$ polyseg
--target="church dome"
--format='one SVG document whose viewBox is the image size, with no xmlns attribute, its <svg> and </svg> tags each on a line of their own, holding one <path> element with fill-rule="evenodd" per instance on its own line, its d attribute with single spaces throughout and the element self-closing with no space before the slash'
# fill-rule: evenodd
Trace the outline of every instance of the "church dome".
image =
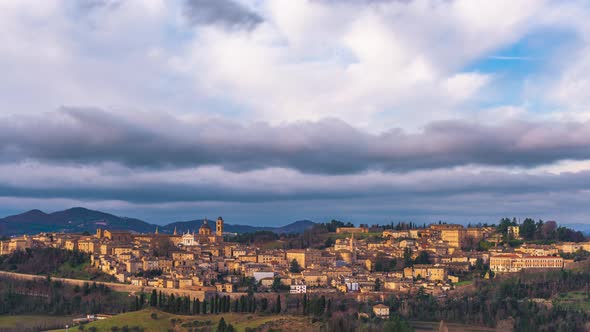
<svg viewBox="0 0 590 332">
<path fill-rule="evenodd" d="M 209 225 L 208 224 L 207 220 L 205 219 L 203 222 L 202 226 L 199 229 L 199 234 L 206 235 L 210 235 L 211 233 L 211 229 Z"/>
</svg>

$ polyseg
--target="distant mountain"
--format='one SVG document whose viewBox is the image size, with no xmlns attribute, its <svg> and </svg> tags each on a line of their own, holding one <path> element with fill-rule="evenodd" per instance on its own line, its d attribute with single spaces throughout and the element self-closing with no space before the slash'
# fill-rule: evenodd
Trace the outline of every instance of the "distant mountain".
<svg viewBox="0 0 590 332">
<path fill-rule="evenodd" d="M 285 234 L 294 233 L 301 233 L 310 228 L 316 223 L 308 220 L 300 220 L 281 227 L 267 227 L 263 226 L 259 227 L 257 226 L 224 224 L 224 232 L 233 233 L 249 233 L 259 231 L 271 231 L 278 234 L 287 233 Z M 197 232 L 203 223 L 203 219 L 175 222 L 159 227 L 160 230 L 166 233 L 173 233 L 175 227 L 178 233 L 196 230 Z M 215 230 L 215 220 L 208 222 L 212 230 Z"/>
<path fill-rule="evenodd" d="M 313 221 L 307 220 L 299 220 L 287 225 L 273 229 L 271 230 L 274 232 L 279 234 L 284 233 L 288 234 L 291 233 L 301 233 L 308 229 L 312 228 L 315 224 Z"/>
<path fill-rule="evenodd" d="M 163 226 L 153 224 L 134 218 L 121 217 L 102 212 L 79 207 L 73 208 L 48 214 L 39 210 L 32 210 L 21 214 L 0 218 L 0 235 L 36 234 L 42 232 L 53 232 L 80 233 L 86 231 L 93 233 L 99 228 L 126 230 L 142 233 L 154 232 L 157 226 L 160 232 L 171 234 L 176 226 L 178 232 L 197 230 L 202 225 L 203 219 L 171 223 Z M 245 233 L 265 230 L 277 233 L 300 233 L 312 227 L 314 223 L 308 220 L 302 220 L 280 227 L 264 227 L 224 224 L 224 231 L 234 233 Z M 211 230 L 215 230 L 215 221 L 210 221 Z"/>
<path fill-rule="evenodd" d="M 564 226 L 575 230 L 577 231 L 581 231 L 585 236 L 590 236 L 590 224 L 574 223 L 565 223 L 560 225 L 560 226 Z"/>
<path fill-rule="evenodd" d="M 150 232 L 154 230 L 155 226 L 141 220 L 132 218 L 120 217 L 110 214 L 80 207 L 77 207 L 65 210 L 47 214 L 39 210 L 32 210 L 19 215 L 15 215 L 0 219 L 0 234 L 6 235 L 23 234 L 35 234 L 41 232 L 81 232 L 88 231 L 92 233 L 98 228 L 105 228 L 126 230 L 130 230 L 138 232 Z"/>
</svg>

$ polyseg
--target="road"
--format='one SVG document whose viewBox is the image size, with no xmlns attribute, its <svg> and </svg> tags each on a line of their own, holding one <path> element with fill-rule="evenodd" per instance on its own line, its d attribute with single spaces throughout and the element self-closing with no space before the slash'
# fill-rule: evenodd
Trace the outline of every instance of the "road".
<svg viewBox="0 0 590 332">
<path fill-rule="evenodd" d="M 160 288 L 145 286 L 138 286 L 127 284 L 95 281 L 97 285 L 103 285 L 115 291 L 120 292 L 136 293 L 141 292 L 151 293 L 154 288 L 157 292 L 161 292 L 168 295 L 173 294 L 176 296 L 188 296 L 192 299 L 197 298 L 201 301 L 205 299 L 205 291 L 165 288 Z M 20 280 L 43 280 L 47 278 L 46 276 L 0 271 L 0 276 L 2 276 Z M 51 277 L 52 280 L 59 281 L 67 284 L 82 286 L 86 283 L 93 283 L 94 281 L 74 279 L 67 278 Z"/>
</svg>

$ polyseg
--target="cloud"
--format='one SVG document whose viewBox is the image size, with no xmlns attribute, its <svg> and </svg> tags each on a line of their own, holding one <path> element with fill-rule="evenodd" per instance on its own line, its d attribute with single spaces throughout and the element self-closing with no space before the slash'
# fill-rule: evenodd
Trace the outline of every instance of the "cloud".
<svg viewBox="0 0 590 332">
<path fill-rule="evenodd" d="M 227 28 L 239 28 L 252 29 L 263 21 L 262 17 L 258 14 L 252 11 L 243 5 L 233 0 L 186 0 L 184 10 L 184 15 L 191 24 L 202 25 L 220 25 Z"/>
<path fill-rule="evenodd" d="M 442 1 L 344 0 L 340 1 L 248 0 L 188 1 L 141 0 L 29 1 L 0 0 L 0 66 L 4 69 L 0 79 L 0 193 L 2 206 L 25 206 L 16 202 L 30 202 L 31 208 L 45 200 L 63 205 L 117 206 L 122 210 L 157 213 L 209 209 L 225 211 L 254 220 L 268 210 L 268 220 L 281 215 L 291 218 L 351 216 L 371 220 L 393 216 L 473 216 L 511 211 L 538 211 L 579 217 L 587 209 L 589 144 L 588 101 L 588 9 L 583 3 L 535 0 L 480 2 L 469 0 Z M 553 43 L 561 52 L 533 53 L 535 59 L 517 58 L 531 34 L 550 37 L 557 30 L 567 30 L 572 43 Z M 549 111 L 536 107 L 547 98 L 560 106 Z M 89 108 L 65 107 L 55 112 L 44 112 L 62 105 L 85 105 Z M 524 86 L 533 89 L 525 96 Z"/>
<path fill-rule="evenodd" d="M 481 169 L 470 167 L 398 173 L 372 171 L 359 174 L 327 175 L 302 173 L 292 169 L 272 168 L 242 172 L 234 172 L 215 166 L 158 170 L 150 169 L 134 169 L 111 163 L 103 163 L 84 166 L 74 165 L 51 165 L 34 162 L 17 163 L 0 165 L 0 196 L 94 200 L 117 200 L 133 203 L 216 202 L 264 202 L 294 200 L 316 200 L 388 197 L 390 199 L 398 199 L 404 196 L 426 197 L 430 198 L 470 194 L 519 195 L 583 191 L 589 189 L 590 170 L 582 170 L 574 173 L 514 172 L 501 169 Z"/>
<path fill-rule="evenodd" d="M 4 162 L 35 160 L 56 163 L 72 163 L 84 165 L 95 163 L 113 162 L 132 167 L 143 168 L 218 166 L 234 171 L 244 171 L 277 167 L 294 169 L 306 173 L 331 174 L 347 174 L 373 170 L 389 172 L 405 172 L 418 169 L 436 169 L 467 165 L 477 165 L 534 167 L 567 159 L 582 160 L 590 158 L 590 124 L 586 122 L 536 122 L 514 121 L 491 126 L 457 120 L 430 123 L 420 132 L 408 132 L 396 127 L 375 135 L 335 119 L 326 119 L 315 122 L 305 121 L 275 126 L 260 122 L 246 125 L 222 119 L 186 120 L 170 115 L 135 114 L 127 116 L 96 109 L 63 108 L 58 111 L 38 116 L 19 116 L 5 117 L 0 124 L 0 151 Z"/>
<path fill-rule="evenodd" d="M 61 207 L 82 206 L 123 211 L 130 216 L 158 216 L 159 220 L 171 221 L 181 215 L 193 218 L 219 214 L 231 216 L 233 220 L 245 220 L 259 224 L 276 222 L 283 219 L 284 223 L 301 218 L 324 220 L 335 217 L 360 222 L 371 221 L 388 222 L 392 220 L 436 221 L 440 220 L 496 222 L 498 216 L 531 216 L 547 218 L 562 216 L 577 216 L 567 221 L 584 220 L 576 212 L 584 209 L 589 194 L 590 170 L 562 174 L 515 172 L 498 169 L 461 168 L 410 172 L 405 174 L 377 172 L 331 176 L 303 173 L 293 170 L 277 168 L 237 173 L 217 167 L 207 167 L 157 170 L 128 168 L 113 164 L 73 165 L 52 165 L 33 162 L 0 165 L 0 202 L 4 206 L 46 206 Z"/>
</svg>

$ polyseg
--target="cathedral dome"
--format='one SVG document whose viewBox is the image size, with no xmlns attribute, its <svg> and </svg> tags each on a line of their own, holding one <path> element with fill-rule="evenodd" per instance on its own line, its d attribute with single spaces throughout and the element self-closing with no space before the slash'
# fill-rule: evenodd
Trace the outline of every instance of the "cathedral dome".
<svg viewBox="0 0 590 332">
<path fill-rule="evenodd" d="M 199 229 L 199 234 L 202 235 L 210 235 L 211 233 L 211 229 L 209 225 L 208 224 L 207 220 L 205 219 L 203 222 L 202 226 Z"/>
</svg>

